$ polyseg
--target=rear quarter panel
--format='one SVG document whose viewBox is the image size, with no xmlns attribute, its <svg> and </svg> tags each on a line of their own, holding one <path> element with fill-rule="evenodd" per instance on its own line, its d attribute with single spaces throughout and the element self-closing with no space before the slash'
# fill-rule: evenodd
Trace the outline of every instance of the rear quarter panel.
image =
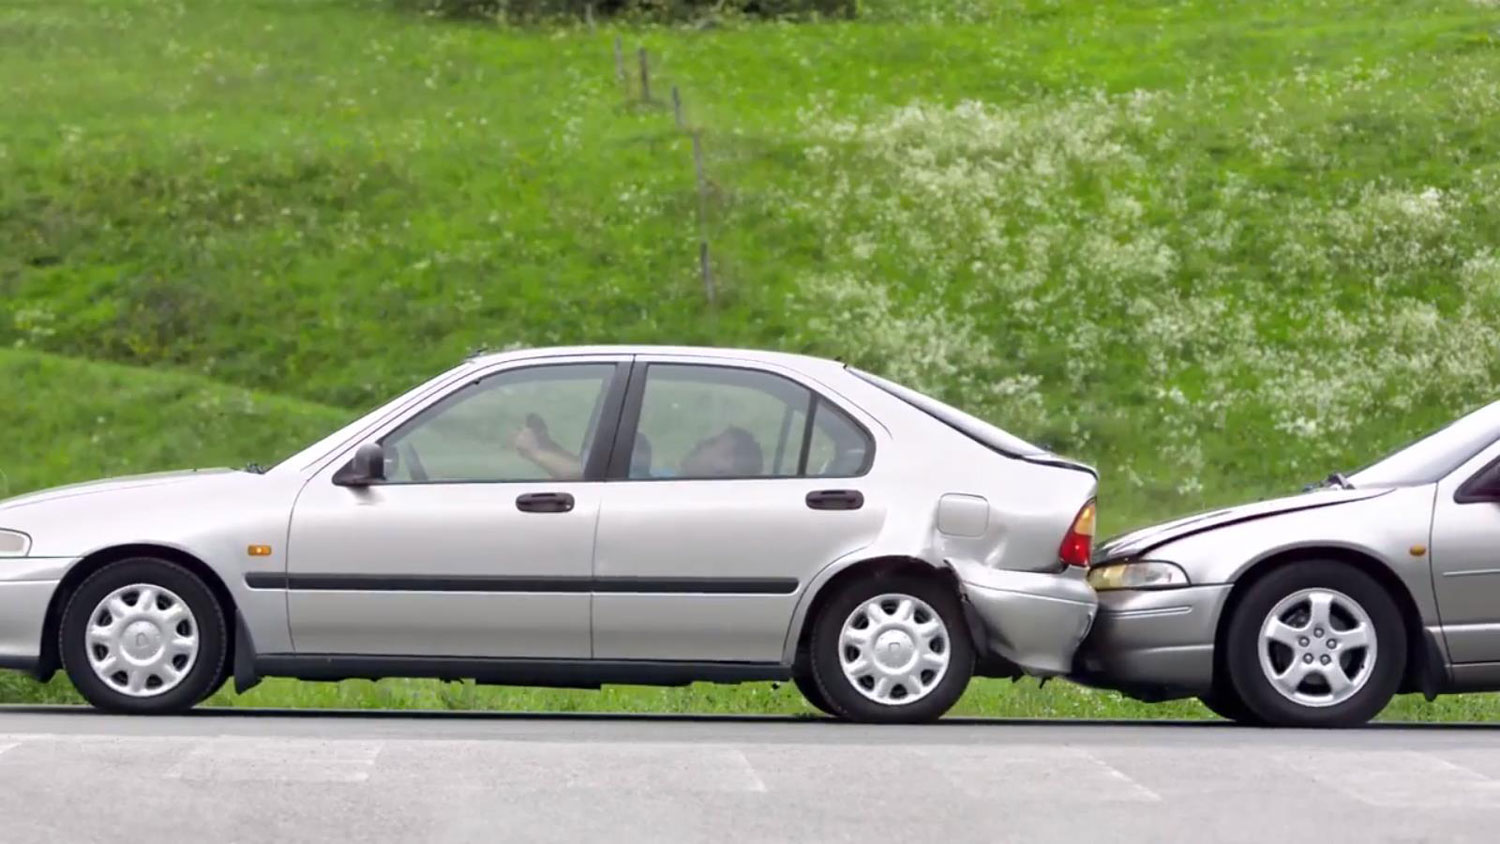
<svg viewBox="0 0 1500 844">
<path fill-rule="evenodd" d="M 1032 463 L 1000 455 L 895 397 L 849 374 L 827 378 L 838 392 L 879 421 L 888 435 L 862 488 L 867 498 L 885 503 L 885 518 L 877 536 L 865 547 L 830 562 L 814 575 L 802 594 L 787 634 L 783 660 L 790 662 L 811 607 L 820 591 L 838 574 L 865 561 L 891 557 L 915 559 L 939 567 L 1049 571 L 1057 568 L 1059 545 L 1082 507 L 1096 494 L 1097 477 L 1086 471 Z"/>
</svg>

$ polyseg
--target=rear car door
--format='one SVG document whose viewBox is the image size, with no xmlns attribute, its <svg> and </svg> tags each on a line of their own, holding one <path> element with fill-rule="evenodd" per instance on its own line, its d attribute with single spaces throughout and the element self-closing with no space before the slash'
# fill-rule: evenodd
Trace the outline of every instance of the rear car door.
<svg viewBox="0 0 1500 844">
<path fill-rule="evenodd" d="M 797 599 L 810 578 L 827 564 L 872 542 L 883 524 L 885 503 L 870 484 L 876 453 L 875 426 L 856 409 L 834 401 L 796 373 L 762 365 L 641 356 L 634 367 L 603 498 L 595 554 L 594 653 L 597 658 L 702 661 L 778 662 Z"/>
<path fill-rule="evenodd" d="M 1434 582 L 1444 633 L 1453 663 L 1500 662 L 1500 442 L 1487 448 L 1437 485 L 1430 545 Z"/>
<path fill-rule="evenodd" d="M 292 638 L 298 653 L 423 656 L 588 658 L 590 654 L 590 593 L 593 545 L 607 451 L 622 399 L 629 358 L 607 356 L 513 365 L 474 378 L 376 437 L 387 450 L 387 480 L 368 487 L 339 487 L 331 479 L 343 461 L 335 461 L 306 485 L 293 510 L 286 581 Z M 553 459 L 538 463 L 521 437 L 548 441 Z"/>
</svg>

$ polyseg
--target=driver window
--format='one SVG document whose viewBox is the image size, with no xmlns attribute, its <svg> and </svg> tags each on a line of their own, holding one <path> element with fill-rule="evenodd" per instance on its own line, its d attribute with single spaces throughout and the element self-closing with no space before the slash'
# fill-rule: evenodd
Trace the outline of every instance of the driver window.
<svg viewBox="0 0 1500 844">
<path fill-rule="evenodd" d="M 607 387 L 615 371 L 615 363 L 537 366 L 507 371 L 470 384 L 433 405 L 382 441 L 388 454 L 387 478 L 389 483 L 516 482 L 555 480 L 581 480 L 592 447 Z"/>
</svg>

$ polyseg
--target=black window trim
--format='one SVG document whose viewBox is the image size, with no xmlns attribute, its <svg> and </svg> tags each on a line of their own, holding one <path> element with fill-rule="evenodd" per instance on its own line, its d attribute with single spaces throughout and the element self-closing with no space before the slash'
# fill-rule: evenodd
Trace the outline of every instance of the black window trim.
<svg viewBox="0 0 1500 844">
<path fill-rule="evenodd" d="M 642 360 L 638 357 L 631 363 L 627 387 L 604 480 L 610 482 L 719 482 L 723 481 L 853 479 L 865 477 L 873 468 L 877 447 L 876 441 L 867 426 L 846 409 L 803 381 L 765 368 L 736 362 L 682 361 L 667 359 Z M 808 419 L 805 424 L 799 472 L 795 474 L 739 476 L 636 478 L 630 477 L 630 464 L 642 410 L 648 370 L 652 366 L 691 367 L 742 370 L 782 379 L 808 392 L 810 396 Z M 864 461 L 856 473 L 825 476 L 814 476 L 806 474 L 806 462 L 810 448 L 807 433 L 812 427 L 813 413 L 821 403 L 826 403 L 850 421 L 865 439 L 867 446 Z"/>
<path fill-rule="evenodd" d="M 468 389 L 490 379 L 519 372 L 554 367 L 603 366 L 612 367 L 613 371 L 608 374 L 598 412 L 598 429 L 594 434 L 582 477 L 575 479 L 483 479 L 404 481 L 381 480 L 370 485 L 375 486 L 410 487 L 470 485 L 528 485 L 558 483 L 589 483 L 603 480 L 615 439 L 615 430 L 620 421 L 621 411 L 634 358 L 603 360 L 539 359 L 537 363 L 524 362 L 519 365 L 488 370 L 459 380 L 440 396 L 391 427 L 374 440 L 383 446 L 393 437 L 444 409 L 450 401 Z"/>
<path fill-rule="evenodd" d="M 1477 492 L 1476 488 L 1493 472 L 1500 468 L 1500 455 L 1485 464 L 1462 483 L 1454 493 L 1453 500 L 1458 504 L 1491 503 L 1500 503 L 1500 495 Z M 1495 444 L 1491 443 L 1487 448 Z"/>
</svg>

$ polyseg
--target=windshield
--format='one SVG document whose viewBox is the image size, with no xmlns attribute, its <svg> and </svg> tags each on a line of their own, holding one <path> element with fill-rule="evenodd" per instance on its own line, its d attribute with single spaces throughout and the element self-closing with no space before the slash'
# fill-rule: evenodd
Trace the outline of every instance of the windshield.
<svg viewBox="0 0 1500 844">
<path fill-rule="evenodd" d="M 297 466 L 304 469 L 310 460 L 316 460 L 367 431 L 372 425 L 377 424 L 444 382 L 451 380 L 458 374 L 472 368 L 472 361 L 467 361 L 457 367 L 447 371 L 413 388 L 374 410 L 362 415 L 349 424 L 339 429 L 321 440 L 270 466 L 256 466 L 262 473 L 286 466 Z"/>
<path fill-rule="evenodd" d="M 1025 441 L 989 423 L 937 400 L 900 385 L 848 366 L 848 371 L 903 400 L 993 450 L 1012 457 L 1035 457 L 1049 454 L 1046 450 Z"/>
<path fill-rule="evenodd" d="M 1480 451 L 1500 438 L 1500 402 L 1496 402 L 1471 413 L 1350 476 L 1348 480 L 1356 487 L 1415 486 L 1434 483 L 1451 473 Z"/>
</svg>

